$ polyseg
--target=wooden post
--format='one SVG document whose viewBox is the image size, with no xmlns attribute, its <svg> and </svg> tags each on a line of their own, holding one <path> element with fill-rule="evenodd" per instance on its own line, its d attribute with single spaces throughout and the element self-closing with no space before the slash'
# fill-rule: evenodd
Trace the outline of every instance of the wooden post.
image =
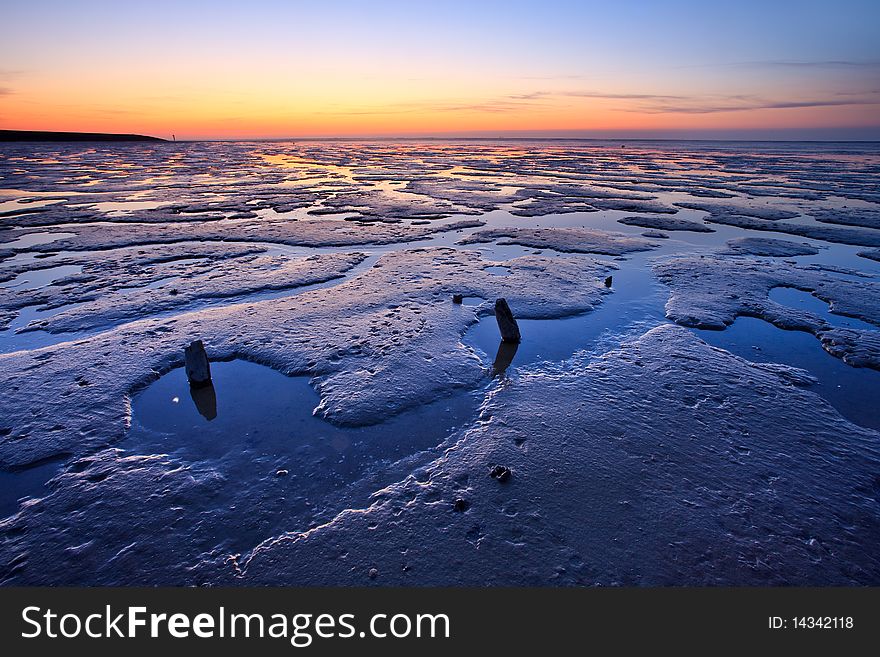
<svg viewBox="0 0 880 657">
<path fill-rule="evenodd" d="M 185 365 L 187 377 L 192 387 L 202 387 L 211 383 L 211 377 L 209 361 L 203 344 L 201 340 L 195 340 L 190 345 L 185 348 Z"/>
<path fill-rule="evenodd" d="M 521 337 L 518 325 L 505 299 L 500 298 L 495 301 L 495 315 L 501 335 L 503 341 L 510 343 L 520 343 Z"/>
</svg>

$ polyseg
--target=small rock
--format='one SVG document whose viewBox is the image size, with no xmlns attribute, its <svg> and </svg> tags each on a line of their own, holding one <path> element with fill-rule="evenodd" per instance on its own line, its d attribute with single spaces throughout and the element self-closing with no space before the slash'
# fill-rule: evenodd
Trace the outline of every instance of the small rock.
<svg viewBox="0 0 880 657">
<path fill-rule="evenodd" d="M 202 340 L 195 340 L 190 345 L 185 348 L 185 366 L 187 377 L 191 386 L 196 387 L 200 387 L 205 386 L 211 383 L 211 377 L 209 361 Z"/>
<path fill-rule="evenodd" d="M 490 471 L 490 476 L 495 479 L 502 483 L 507 481 L 511 475 L 511 470 L 507 466 L 499 465 L 495 465 Z"/>
<path fill-rule="evenodd" d="M 503 342 L 518 343 L 521 341 L 521 335 L 516 321 L 505 298 L 500 298 L 495 301 L 495 316 Z"/>
<path fill-rule="evenodd" d="M 463 302 L 463 295 L 461 294 L 453 294 L 453 303 L 456 304 L 462 304 Z"/>
<path fill-rule="evenodd" d="M 613 277 L 609 276 L 605 278 L 604 283 L 604 284 L 606 288 L 610 288 L 612 287 Z"/>
<path fill-rule="evenodd" d="M 454 503 L 453 507 L 455 511 L 459 512 L 463 512 L 467 511 L 470 507 L 470 503 L 466 500 L 461 498 L 457 498 Z"/>
</svg>

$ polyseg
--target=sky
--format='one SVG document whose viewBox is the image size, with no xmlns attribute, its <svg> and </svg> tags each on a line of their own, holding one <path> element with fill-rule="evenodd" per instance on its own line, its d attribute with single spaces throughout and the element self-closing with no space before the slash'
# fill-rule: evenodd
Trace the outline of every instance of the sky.
<svg viewBox="0 0 880 657">
<path fill-rule="evenodd" d="M 0 0 L 0 129 L 129 132 L 187 139 L 408 136 L 809 139 L 880 139 L 880 0 L 602 1 L 512 0 L 360 1 L 341 0 L 124 2 Z"/>
</svg>

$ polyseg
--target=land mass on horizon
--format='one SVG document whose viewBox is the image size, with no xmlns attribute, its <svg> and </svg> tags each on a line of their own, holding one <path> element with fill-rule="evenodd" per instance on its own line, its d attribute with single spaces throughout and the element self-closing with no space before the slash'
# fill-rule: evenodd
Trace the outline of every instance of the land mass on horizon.
<svg viewBox="0 0 880 657">
<path fill-rule="evenodd" d="M 0 142 L 77 142 L 108 141 L 112 142 L 123 141 L 168 141 L 157 137 L 135 134 L 103 133 L 79 132 L 49 131 L 7 130 L 0 130 Z"/>
</svg>

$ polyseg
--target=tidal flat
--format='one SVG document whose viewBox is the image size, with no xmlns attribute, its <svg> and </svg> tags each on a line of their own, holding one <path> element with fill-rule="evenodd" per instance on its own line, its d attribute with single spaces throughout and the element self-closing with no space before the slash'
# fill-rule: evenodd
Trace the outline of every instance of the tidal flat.
<svg viewBox="0 0 880 657">
<path fill-rule="evenodd" d="M 2 144 L 0 153 L 0 584 L 11 585 L 325 585 L 452 586 L 880 585 L 880 194 L 880 143 L 413 140 L 355 141 Z M 186 379 L 184 348 L 201 339 L 211 365 L 211 384 L 193 388 Z M 518 323 L 520 343 L 501 342 L 495 300 L 504 298 Z"/>
</svg>

